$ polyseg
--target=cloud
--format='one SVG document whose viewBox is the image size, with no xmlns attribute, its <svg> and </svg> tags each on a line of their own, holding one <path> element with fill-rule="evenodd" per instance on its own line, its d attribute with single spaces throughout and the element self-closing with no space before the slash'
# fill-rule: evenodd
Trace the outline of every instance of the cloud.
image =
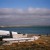
<svg viewBox="0 0 50 50">
<path fill-rule="evenodd" d="M 34 8 L 30 7 L 26 9 L 13 8 L 0 8 L 0 25 L 50 25 L 50 21 L 49 23 L 50 19 L 50 9 L 44 8 Z"/>
</svg>

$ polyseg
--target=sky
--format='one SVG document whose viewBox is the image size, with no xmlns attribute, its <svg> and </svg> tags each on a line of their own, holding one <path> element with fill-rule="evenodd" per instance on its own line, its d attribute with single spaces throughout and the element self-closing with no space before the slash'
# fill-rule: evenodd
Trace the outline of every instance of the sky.
<svg viewBox="0 0 50 50">
<path fill-rule="evenodd" d="M 50 0 L 0 0 L 0 26 L 8 26 L 6 25 L 11 26 L 11 25 L 14 26 L 29 26 L 33 25 L 36 26 L 34 25 L 46 26 L 50 26 Z"/>
</svg>

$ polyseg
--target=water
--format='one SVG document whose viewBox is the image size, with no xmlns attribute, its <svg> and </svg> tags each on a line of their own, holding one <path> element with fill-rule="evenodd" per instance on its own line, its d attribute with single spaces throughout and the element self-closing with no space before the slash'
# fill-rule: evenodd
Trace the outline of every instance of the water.
<svg viewBox="0 0 50 50">
<path fill-rule="evenodd" d="M 39 34 L 50 34 L 50 27 L 49 26 L 47 27 L 43 27 L 45 26 L 40 27 L 36 26 L 37 27 L 33 26 L 31 27 L 16 27 L 12 28 L 14 27 L 8 28 L 0 28 L 0 30 L 4 30 L 13 31 L 24 33 L 28 33 Z"/>
</svg>

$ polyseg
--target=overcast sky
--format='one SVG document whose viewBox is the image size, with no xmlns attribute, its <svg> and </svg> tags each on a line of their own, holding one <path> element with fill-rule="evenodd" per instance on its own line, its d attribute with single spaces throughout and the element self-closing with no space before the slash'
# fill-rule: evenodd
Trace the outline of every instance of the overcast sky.
<svg viewBox="0 0 50 50">
<path fill-rule="evenodd" d="M 0 0 L 0 25 L 6 25 L 4 26 L 9 25 L 15 25 L 24 26 L 28 25 L 26 26 L 33 25 L 39 25 L 44 26 L 42 25 L 47 26 L 45 25 L 49 26 L 48 25 L 50 26 L 50 0 Z"/>
</svg>

